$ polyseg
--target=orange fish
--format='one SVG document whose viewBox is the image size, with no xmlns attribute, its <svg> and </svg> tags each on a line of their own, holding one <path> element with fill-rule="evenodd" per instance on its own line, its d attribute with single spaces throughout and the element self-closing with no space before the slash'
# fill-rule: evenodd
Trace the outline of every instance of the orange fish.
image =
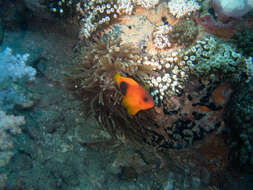
<svg viewBox="0 0 253 190">
<path fill-rule="evenodd" d="M 117 84 L 117 85 L 124 96 L 122 101 L 123 105 L 127 108 L 127 110 L 130 115 L 134 115 L 141 110 L 144 110 L 152 108 L 155 105 L 152 97 L 143 87 L 134 80 L 132 78 L 124 77 L 121 76 L 119 72 L 115 76 L 115 80 Z"/>
</svg>

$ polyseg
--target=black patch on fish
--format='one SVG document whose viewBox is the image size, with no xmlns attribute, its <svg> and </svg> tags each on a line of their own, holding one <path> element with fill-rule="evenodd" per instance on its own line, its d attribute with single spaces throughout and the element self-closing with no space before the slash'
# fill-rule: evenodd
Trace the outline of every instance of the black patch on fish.
<svg viewBox="0 0 253 190">
<path fill-rule="evenodd" d="M 143 97 L 144 102 L 148 102 L 149 98 L 146 96 Z"/>
<path fill-rule="evenodd" d="M 128 84 L 125 82 L 121 82 L 120 85 L 120 90 L 124 96 L 126 95 L 128 87 Z"/>
</svg>

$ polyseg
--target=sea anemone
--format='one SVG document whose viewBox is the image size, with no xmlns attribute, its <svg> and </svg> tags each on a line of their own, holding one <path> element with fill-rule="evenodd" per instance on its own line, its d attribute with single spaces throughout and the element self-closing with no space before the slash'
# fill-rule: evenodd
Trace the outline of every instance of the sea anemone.
<svg viewBox="0 0 253 190">
<path fill-rule="evenodd" d="M 74 66 L 67 68 L 66 79 L 68 89 L 72 91 L 74 95 L 82 101 L 84 105 L 85 112 L 92 114 L 99 123 L 103 124 L 114 137 L 116 137 L 118 132 L 124 131 L 126 135 L 133 137 L 133 133 L 137 134 L 141 133 L 141 127 L 150 124 L 147 114 L 152 110 L 142 112 L 133 117 L 128 114 L 125 108 L 121 105 L 122 97 L 123 97 L 116 85 L 114 79 L 115 74 L 119 72 L 126 76 L 129 76 L 142 83 L 144 78 L 153 72 L 152 66 L 149 66 L 142 64 L 142 58 L 138 49 L 134 48 L 129 44 L 120 44 L 121 41 L 117 38 L 105 36 L 103 39 L 96 39 L 87 46 L 80 47 L 77 54 L 77 57 L 74 61 Z"/>
</svg>

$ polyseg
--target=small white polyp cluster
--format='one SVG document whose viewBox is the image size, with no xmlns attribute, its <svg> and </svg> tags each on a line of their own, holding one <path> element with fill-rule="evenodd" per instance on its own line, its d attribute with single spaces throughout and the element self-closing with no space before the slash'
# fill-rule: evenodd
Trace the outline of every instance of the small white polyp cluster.
<svg viewBox="0 0 253 190">
<path fill-rule="evenodd" d="M 196 40 L 196 44 L 187 50 L 182 54 L 181 63 L 183 65 L 188 65 L 190 72 L 200 77 L 205 76 L 210 76 L 211 74 L 222 73 L 222 78 L 227 80 L 234 81 L 243 81 L 247 82 L 252 79 L 253 73 L 252 58 L 248 58 L 243 56 L 234 46 L 219 39 L 211 36 L 207 36 L 200 40 Z"/>
<path fill-rule="evenodd" d="M 135 4 L 147 9 L 152 8 L 159 3 L 159 0 L 132 0 Z"/>
<path fill-rule="evenodd" d="M 126 15 L 131 15 L 135 6 L 140 6 L 147 9 L 152 8 L 159 3 L 159 0 L 118 0 L 118 8 L 117 12 L 119 13 L 128 14 Z"/>
<path fill-rule="evenodd" d="M 134 5 L 133 5 L 131 0 L 118 0 L 118 7 L 117 12 L 120 13 L 124 14 L 131 15 L 133 11 Z"/>
<path fill-rule="evenodd" d="M 80 33 L 80 37 L 83 38 L 81 37 L 89 38 L 93 32 L 97 31 L 98 26 L 101 26 L 110 22 L 111 18 L 116 18 L 118 17 L 117 12 L 116 12 L 118 8 L 117 4 L 112 1 L 110 2 L 106 0 L 92 0 L 88 2 L 83 1 L 83 7 L 81 7 L 81 3 L 78 3 L 76 6 L 77 11 L 84 17 L 81 19 L 82 25 Z"/>
<path fill-rule="evenodd" d="M 153 33 L 153 42 L 156 47 L 160 49 L 167 48 L 171 47 L 171 44 L 168 38 L 168 35 L 171 30 L 172 32 L 172 26 L 166 25 L 161 25 L 160 27 L 159 25 Z"/>
<path fill-rule="evenodd" d="M 154 56 L 155 57 L 149 57 L 145 56 L 142 61 L 143 64 L 145 65 L 149 65 L 153 67 L 153 70 L 161 70 L 162 68 L 162 67 L 158 58 Z"/>
<path fill-rule="evenodd" d="M 191 13 L 196 11 L 200 9 L 201 8 L 199 4 L 194 0 L 171 0 L 168 4 L 169 12 L 174 16 L 177 18 L 180 18 L 186 15 L 190 15 Z"/>
<path fill-rule="evenodd" d="M 188 78 L 187 69 L 182 68 L 178 64 L 178 57 L 180 53 L 181 52 L 175 51 L 171 51 L 173 52 L 167 52 L 164 54 L 162 53 L 158 56 L 144 57 L 143 60 L 143 64 L 148 65 L 154 66 L 155 70 L 160 75 L 156 76 L 152 76 L 151 78 L 146 79 L 147 84 L 154 90 L 150 93 L 154 98 L 156 104 L 161 101 L 166 97 L 169 96 L 174 95 L 181 92 L 181 91 L 184 87 L 184 81 Z"/>
</svg>

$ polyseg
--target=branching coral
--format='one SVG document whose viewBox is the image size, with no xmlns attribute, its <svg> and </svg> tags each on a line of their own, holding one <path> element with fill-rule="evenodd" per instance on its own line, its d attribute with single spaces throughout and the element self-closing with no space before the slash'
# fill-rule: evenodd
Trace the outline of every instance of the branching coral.
<svg viewBox="0 0 253 190">
<path fill-rule="evenodd" d="M 69 89 L 73 91 L 74 94 L 82 100 L 87 107 L 85 108 L 90 111 L 100 123 L 107 127 L 114 136 L 117 128 L 122 129 L 127 133 L 131 133 L 132 130 L 138 130 L 138 128 L 132 128 L 130 124 L 137 126 L 138 125 L 143 126 L 148 117 L 144 117 L 145 113 L 138 113 L 138 115 L 132 118 L 128 114 L 125 108 L 121 105 L 122 95 L 119 90 L 118 90 L 114 81 L 114 76 L 118 71 L 137 80 L 144 78 L 148 73 L 152 73 L 152 66 L 148 65 L 142 64 L 139 50 L 134 48 L 129 44 L 120 45 L 120 41 L 114 38 L 110 40 L 107 36 L 105 39 L 99 40 L 98 39 L 88 47 L 81 48 L 74 68 L 70 68 L 70 72 L 66 76 L 67 82 Z M 128 130 L 124 130 L 126 126 L 128 126 Z"/>
</svg>

